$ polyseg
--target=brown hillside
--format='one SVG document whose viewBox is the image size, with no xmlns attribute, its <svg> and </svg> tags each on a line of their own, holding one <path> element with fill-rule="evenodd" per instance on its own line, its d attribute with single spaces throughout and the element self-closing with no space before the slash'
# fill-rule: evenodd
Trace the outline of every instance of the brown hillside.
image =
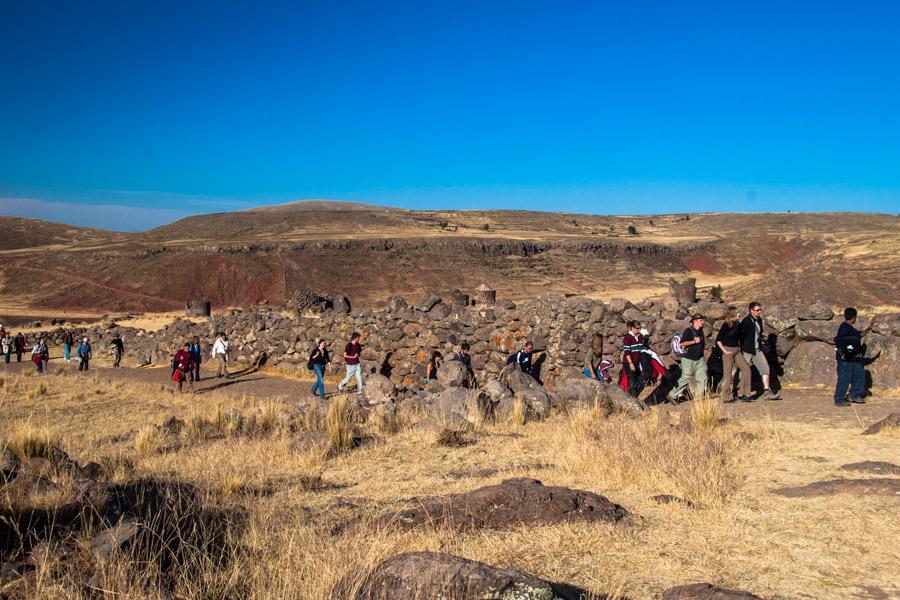
<svg viewBox="0 0 900 600">
<path fill-rule="evenodd" d="M 740 302 L 756 296 L 768 302 L 823 300 L 833 304 L 896 305 L 900 268 L 900 218 L 871 214 L 713 214 L 624 217 L 514 211 L 417 211 L 317 202 L 190 217 L 144 233 L 116 234 L 37 222 L 23 240 L 53 239 L 52 246 L 7 250 L 0 271 L 0 308 L 6 315 L 27 314 L 29 310 L 136 311 L 179 309 L 190 298 L 209 298 L 217 306 L 284 301 L 298 287 L 349 296 L 356 306 L 371 305 L 397 293 L 412 298 L 448 288 L 473 289 L 483 282 L 497 289 L 500 296 L 515 300 L 550 291 L 607 298 L 618 296 L 638 298 L 662 292 L 670 277 L 696 276 L 701 285 L 723 285 L 726 298 Z M 59 232 L 53 238 L 44 230 L 51 225 Z"/>
</svg>

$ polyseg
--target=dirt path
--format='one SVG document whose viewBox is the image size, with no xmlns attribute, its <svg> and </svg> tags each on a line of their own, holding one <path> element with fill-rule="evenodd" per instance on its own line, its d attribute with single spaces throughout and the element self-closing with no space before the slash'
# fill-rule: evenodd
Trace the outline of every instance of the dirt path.
<svg viewBox="0 0 900 600">
<path fill-rule="evenodd" d="M 833 405 L 831 388 L 782 389 L 784 399 L 780 401 L 757 400 L 751 403 L 738 402 L 724 405 L 722 416 L 726 418 L 744 416 L 803 422 L 817 422 L 844 427 L 865 427 L 893 412 L 900 412 L 900 390 L 890 390 L 877 393 L 864 404 L 855 404 L 847 408 L 838 408 Z M 294 398 L 309 397 L 312 380 L 303 381 L 249 368 L 235 372 L 227 378 L 219 379 L 215 377 L 212 365 L 203 365 L 201 379 L 194 388 L 198 396 L 215 392 L 233 397 L 280 397 Z M 126 367 L 116 369 L 96 363 L 91 369 L 92 373 L 131 382 L 157 386 L 173 387 L 168 368 L 148 368 Z M 654 409 L 666 416 L 670 413 L 680 413 L 677 419 L 690 418 L 691 402 L 675 405 L 660 405 Z M 23 357 L 23 362 L 1 366 L 0 371 L 17 373 L 34 366 Z M 74 362 L 66 363 L 60 358 L 51 359 L 49 370 L 65 369 L 73 372 L 77 369 Z M 335 381 L 327 381 L 326 394 L 331 395 L 337 391 Z"/>
</svg>

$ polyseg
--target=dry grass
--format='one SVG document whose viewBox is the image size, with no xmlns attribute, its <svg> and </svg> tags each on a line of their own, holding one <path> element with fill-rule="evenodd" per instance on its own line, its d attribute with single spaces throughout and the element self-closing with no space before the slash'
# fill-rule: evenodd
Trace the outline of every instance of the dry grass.
<svg viewBox="0 0 900 600">
<path fill-rule="evenodd" d="M 693 400 L 690 405 L 690 412 L 691 420 L 695 427 L 705 431 L 709 431 L 715 428 L 719 423 L 722 408 L 722 404 L 719 398 L 715 393 L 708 391 Z"/>
<path fill-rule="evenodd" d="M 349 450 L 353 435 L 373 433 L 381 425 L 353 423 L 352 398 L 337 396 L 324 419 L 316 408 L 293 410 L 289 399 L 209 399 L 201 411 L 188 398 L 158 391 L 158 386 L 126 385 L 120 390 L 97 395 L 91 387 L 78 405 L 71 402 L 74 389 L 67 377 L 47 378 L 48 394 L 41 400 L 10 402 L 7 390 L 18 383 L 10 376 L 0 393 L 8 419 L 0 422 L 0 434 L 13 439 L 14 423 L 28 423 L 43 434 L 19 437 L 39 440 L 64 438 L 78 461 L 98 460 L 121 479 L 163 477 L 195 485 L 208 505 L 245 511 L 247 522 L 228 533 L 227 559 L 215 560 L 200 552 L 174 574 L 170 591 L 181 598 L 329 598 L 332 585 L 348 572 L 403 551 L 426 550 L 446 552 L 629 598 L 655 598 L 672 585 L 700 581 L 749 590 L 763 597 L 851 597 L 878 588 L 886 598 L 899 593 L 897 578 L 899 523 L 886 517 L 897 510 L 896 498 L 841 496 L 789 500 L 771 493 L 771 489 L 834 477 L 846 461 L 884 460 L 900 464 L 894 435 L 860 436 L 861 428 L 816 422 L 783 422 L 757 418 L 732 418 L 709 429 L 675 426 L 656 409 L 644 416 L 603 418 L 589 409 L 525 425 L 484 423 L 477 433 L 478 443 L 453 448 L 435 444 L 435 429 L 403 426 L 387 438 Z M 356 527 L 411 498 L 466 491 L 513 476 L 533 476 L 547 483 L 595 491 L 628 508 L 634 517 L 619 526 L 577 523 L 462 534 L 444 530 L 404 532 Z M 103 563 L 97 585 L 106 597 L 153 598 L 157 573 L 128 552 Z M 283 411 L 296 413 L 295 422 L 328 424 L 327 433 L 311 436 L 274 427 L 267 435 L 225 434 L 231 408 L 264 422 Z M 43 569 L 25 595 L 30 598 L 83 598 L 85 590 L 52 564 Z M 140 452 L 136 442 L 145 423 L 160 423 L 172 413 L 189 424 L 166 452 Z M 187 434 L 194 417 L 211 424 L 215 435 Z M 669 493 L 697 504 L 656 504 L 649 496 Z M 333 438 L 344 451 L 328 453 Z"/>
<path fill-rule="evenodd" d="M 59 434 L 51 429 L 49 425 L 39 425 L 30 420 L 15 424 L 7 435 L 6 442 L 6 447 L 18 460 L 23 461 L 36 457 L 49 458 L 54 448 L 58 448 L 61 444 L 61 438 Z"/>
</svg>

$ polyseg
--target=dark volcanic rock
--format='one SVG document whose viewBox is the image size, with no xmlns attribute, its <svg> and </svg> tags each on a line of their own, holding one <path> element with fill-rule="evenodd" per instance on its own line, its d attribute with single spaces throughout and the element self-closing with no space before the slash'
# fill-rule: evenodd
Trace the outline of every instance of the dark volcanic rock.
<svg viewBox="0 0 900 600">
<path fill-rule="evenodd" d="M 665 600 L 762 600 L 760 597 L 745 591 L 724 589 L 707 583 L 697 583 L 674 587 L 664 592 L 661 599 Z"/>
<path fill-rule="evenodd" d="M 420 500 L 415 507 L 399 512 L 384 515 L 375 522 L 379 526 L 392 525 L 406 530 L 422 526 L 459 530 L 490 529 L 500 529 L 525 524 L 543 524 L 579 521 L 597 521 L 618 522 L 629 513 L 622 506 L 612 503 L 605 497 L 585 491 L 553 486 L 545 486 L 538 480 L 527 478 L 506 479 L 500 484 L 479 488 L 469 492 Z"/>
<path fill-rule="evenodd" d="M 900 475 L 900 466 L 891 463 L 880 461 L 865 461 L 843 465 L 840 469 L 852 471 L 867 472 L 883 475 Z"/>
<path fill-rule="evenodd" d="M 830 495 L 841 493 L 849 493 L 861 495 L 883 495 L 900 497 L 900 479 L 884 478 L 868 478 L 866 479 L 838 479 L 816 482 L 803 486 L 782 488 L 772 491 L 777 494 L 789 497 L 806 497 Z"/>
<path fill-rule="evenodd" d="M 587 596 L 586 591 L 564 584 L 555 584 L 535 577 L 515 569 L 496 568 L 486 564 L 447 554 L 428 552 L 413 552 L 392 557 L 377 565 L 367 574 L 351 574 L 341 579 L 332 590 L 332 597 L 341 600 L 389 600 L 436 599 L 440 598 L 481 600 L 494 599 L 523 600 L 573 600 Z"/>
<path fill-rule="evenodd" d="M 900 413 L 891 413 L 891 414 L 870 426 L 863 432 L 863 435 L 871 435 L 879 433 L 883 429 L 887 427 L 900 427 Z"/>
</svg>

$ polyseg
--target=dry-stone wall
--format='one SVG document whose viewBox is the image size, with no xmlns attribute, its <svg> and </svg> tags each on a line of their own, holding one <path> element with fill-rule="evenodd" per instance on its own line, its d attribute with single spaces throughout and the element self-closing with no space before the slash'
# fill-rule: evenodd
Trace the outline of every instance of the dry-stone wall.
<svg viewBox="0 0 900 600">
<path fill-rule="evenodd" d="M 579 376 L 585 350 L 594 331 L 605 335 L 605 355 L 618 364 L 625 321 L 637 319 L 648 328 L 653 348 L 670 363 L 670 338 L 685 329 L 689 312 L 702 311 L 707 317 L 707 335 L 716 333 L 728 307 L 725 303 L 701 301 L 688 307 L 672 296 L 635 303 L 619 298 L 606 303 L 586 298 L 549 294 L 518 305 L 500 299 L 491 305 L 464 305 L 453 298 L 452 304 L 435 295 L 415 302 L 393 296 L 380 309 L 350 309 L 349 304 L 302 315 L 268 306 L 236 311 L 195 322 L 179 318 L 161 330 L 150 332 L 107 323 L 73 331 L 90 336 L 96 351 L 102 351 L 116 332 L 123 337 L 127 353 L 145 364 L 165 364 L 183 341 L 196 334 L 209 348 L 217 331 L 230 336 L 233 361 L 252 363 L 264 356 L 268 364 L 305 371 L 309 351 L 320 337 L 328 339 L 334 360 L 339 364 L 343 346 L 353 330 L 362 333 L 364 371 L 383 373 L 397 386 L 416 385 L 424 378 L 425 364 L 432 351 L 451 352 L 462 342 L 470 343 L 474 371 L 481 382 L 497 379 L 509 354 L 531 339 L 537 350 L 546 350 L 546 357 L 540 364 L 542 378 L 548 383 Z M 766 306 L 764 314 L 772 356 L 783 369 L 782 381 L 809 385 L 834 383 L 834 336 L 842 318 L 822 302 L 804 306 Z M 897 387 L 900 383 L 896 360 L 900 357 L 900 313 L 878 316 L 871 335 L 866 338 L 872 362 L 866 366 L 876 387 Z M 62 327 L 44 333 L 54 345 L 62 342 Z M 320 306 L 316 299 L 300 293 L 298 306 Z M 866 319 L 860 319 L 859 328 L 868 325 Z M 34 334 L 28 335 L 28 344 L 33 343 Z"/>
</svg>

